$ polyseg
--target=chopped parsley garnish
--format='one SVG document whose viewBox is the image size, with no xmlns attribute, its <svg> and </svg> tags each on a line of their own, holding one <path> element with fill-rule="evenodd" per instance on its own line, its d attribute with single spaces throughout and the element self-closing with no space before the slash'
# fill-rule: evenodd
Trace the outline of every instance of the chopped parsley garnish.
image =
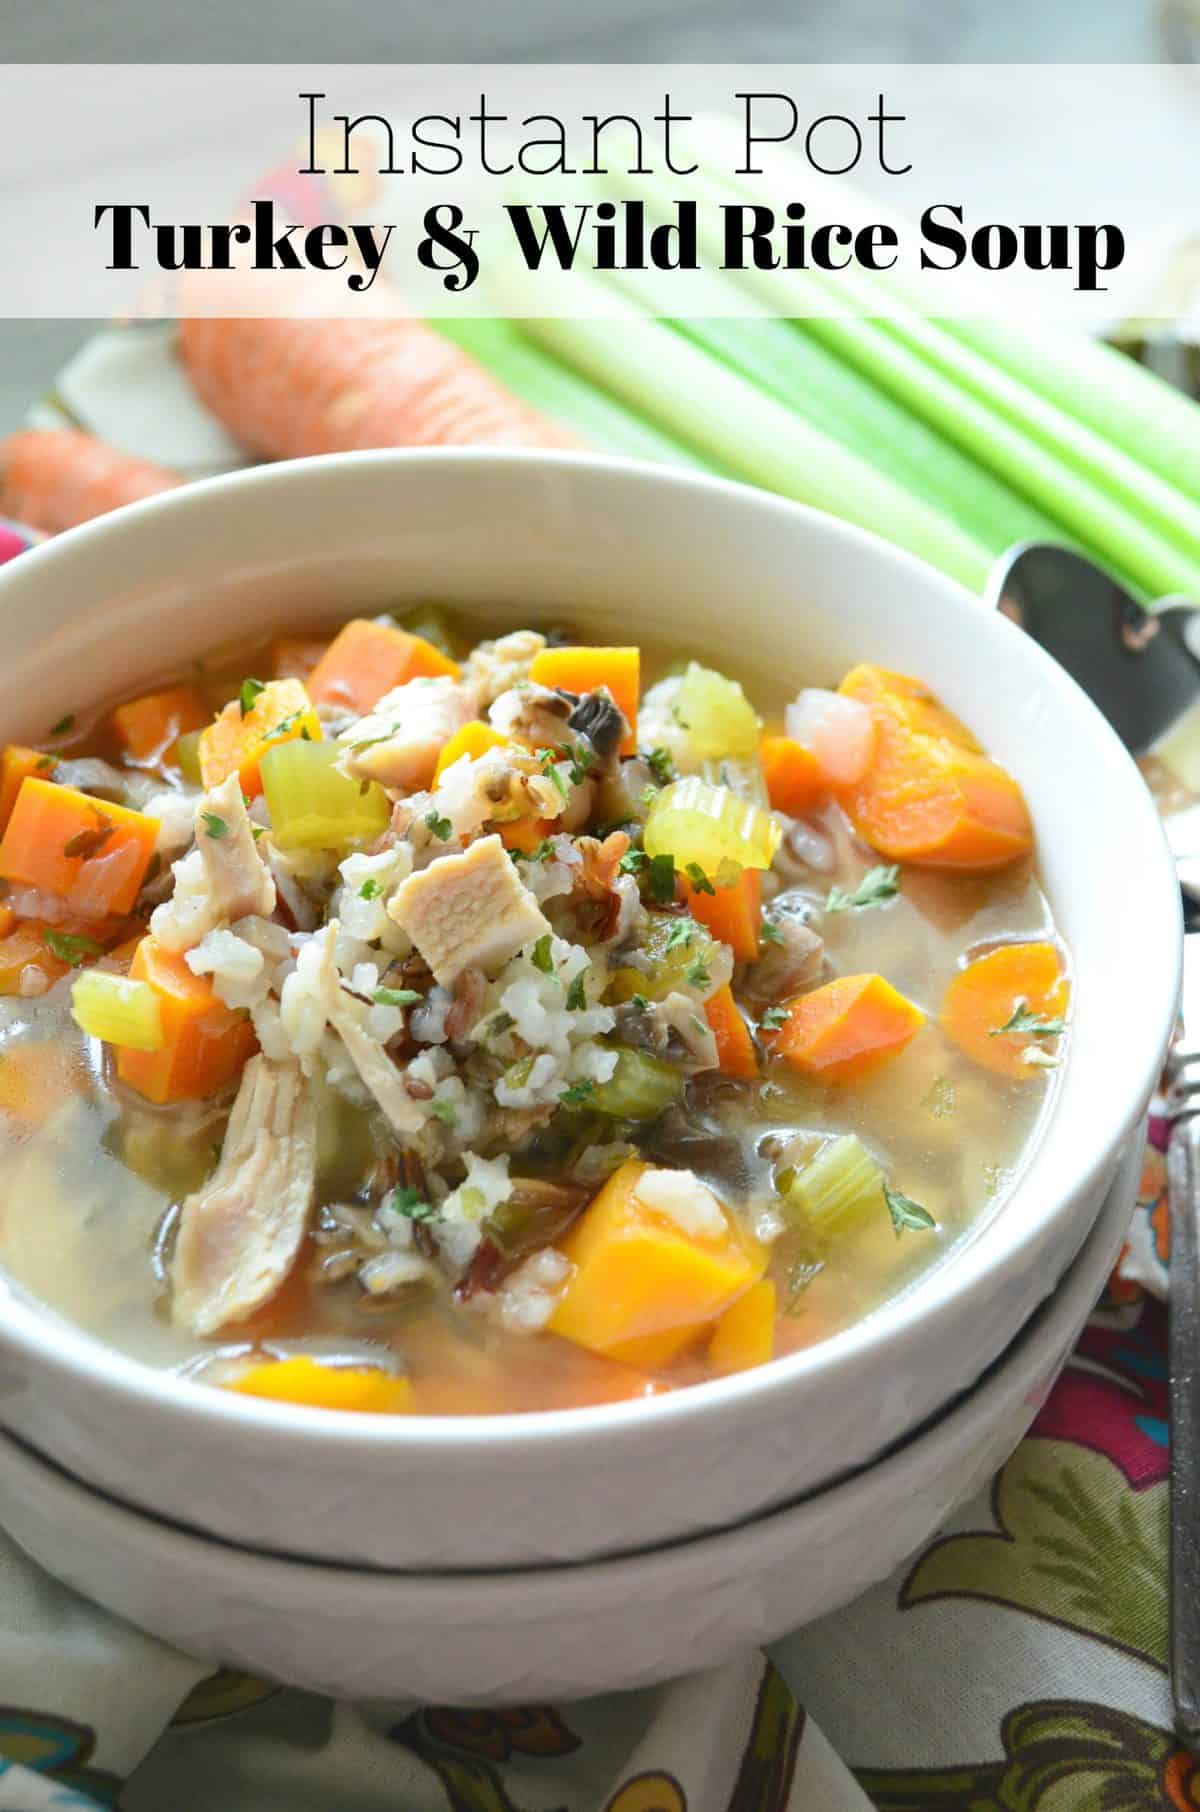
<svg viewBox="0 0 1200 1812">
<path fill-rule="evenodd" d="M 650 893 L 657 902 L 666 903 L 674 899 L 676 888 L 676 878 L 674 856 L 668 852 L 650 858 L 648 866 L 648 880 Z"/>
<path fill-rule="evenodd" d="M 46 946 L 56 958 L 71 967 L 80 967 L 87 957 L 101 955 L 103 947 L 93 939 L 84 935 L 73 935 L 48 927 L 43 934 Z"/>
<path fill-rule="evenodd" d="M 367 902 L 373 900 L 381 895 L 384 890 L 381 882 L 373 877 L 368 877 L 362 884 L 359 890 L 359 897 Z"/>
<path fill-rule="evenodd" d="M 503 1010 L 492 1018 L 487 1027 L 487 1034 L 492 1037 L 498 1037 L 512 1029 L 516 1025 L 515 1017 Z"/>
<path fill-rule="evenodd" d="M 97 811 L 97 825 L 79 832 L 72 836 L 63 847 L 64 856 L 85 861 L 97 855 L 115 833 L 115 826 Z"/>
<path fill-rule="evenodd" d="M 645 867 L 649 859 L 643 850 L 636 848 L 630 848 L 620 859 L 618 866 L 620 872 L 626 874 L 635 874 Z"/>
<path fill-rule="evenodd" d="M 531 963 L 540 971 L 549 974 L 553 972 L 553 962 L 551 950 L 551 933 L 545 933 L 537 940 L 530 954 Z"/>
<path fill-rule="evenodd" d="M 40 756 L 36 764 L 36 770 L 39 772 L 46 772 L 51 770 L 57 765 L 58 757 L 48 753 Z"/>
<path fill-rule="evenodd" d="M 787 1009 L 781 1006 L 776 1006 L 766 1009 L 760 1019 L 760 1029 L 768 1031 L 775 1031 L 779 1029 L 786 1023 L 788 1016 Z"/>
<path fill-rule="evenodd" d="M 878 905 L 898 894 L 900 889 L 898 865 L 879 865 L 867 871 L 854 891 L 849 893 L 836 886 L 832 888 L 827 898 L 825 910 L 832 913 L 846 910 L 867 908 Z"/>
<path fill-rule="evenodd" d="M 571 781 L 576 785 L 582 784 L 595 761 L 595 755 L 581 743 L 572 748 L 565 745 L 559 749 L 558 754 L 566 762 L 570 764 L 569 773 Z"/>
<path fill-rule="evenodd" d="M 207 835 L 211 840 L 220 840 L 227 836 L 229 827 L 226 821 L 215 813 L 205 810 L 201 815 Z"/>
<path fill-rule="evenodd" d="M 715 888 L 698 863 L 691 862 L 686 865 L 687 875 L 694 891 L 702 894 L 715 895 Z"/>
<path fill-rule="evenodd" d="M 449 817 L 439 816 L 436 809 L 432 809 L 424 815 L 423 822 L 434 838 L 445 841 L 450 838 L 452 831 L 452 825 Z"/>
<path fill-rule="evenodd" d="M 696 960 L 691 963 L 685 973 L 685 979 L 689 985 L 698 989 L 707 987 L 711 980 L 710 972 L 702 961 Z"/>
<path fill-rule="evenodd" d="M 585 1078 L 574 1083 L 560 1093 L 559 1099 L 562 1104 L 569 1106 L 581 1105 L 594 1091 L 595 1085 L 593 1081 Z"/>
<path fill-rule="evenodd" d="M 447 1127 L 453 1127 L 457 1121 L 457 1109 L 451 1101 L 444 1099 L 434 1099 L 430 1105 L 430 1110 L 434 1117 Z"/>
<path fill-rule="evenodd" d="M 423 1199 L 419 1191 L 414 1187 L 399 1187 L 392 1192 L 386 1204 L 400 1214 L 415 1222 L 423 1222 L 435 1218 L 437 1210 L 428 1201 Z"/>
<path fill-rule="evenodd" d="M 1036 1038 L 1058 1037 L 1065 1031 L 1065 1022 L 1061 1017 L 1045 1019 L 1029 1008 L 1022 997 L 1014 1003 L 1014 1009 L 1008 1021 L 1002 1026 L 991 1030 L 989 1036 L 999 1036 L 1012 1033 L 1023 1034 Z"/>
<path fill-rule="evenodd" d="M 68 713 L 57 722 L 52 728 L 50 734 L 56 736 L 64 735 L 74 728 L 77 719 L 73 713 Z"/>
<path fill-rule="evenodd" d="M 419 991 L 407 988 L 398 989 L 382 986 L 376 988 L 371 995 L 374 1004 L 395 1007 L 403 1007 L 415 1004 L 424 999 Z"/>
<path fill-rule="evenodd" d="M 536 751 L 536 757 L 544 772 L 554 785 L 562 800 L 566 802 L 569 796 L 567 787 L 563 777 L 558 768 L 559 752 L 552 748 L 541 748 Z"/>
<path fill-rule="evenodd" d="M 675 772 L 674 763 L 668 751 L 660 747 L 656 747 L 644 755 L 644 759 L 661 785 L 665 786 L 674 778 Z"/>
<path fill-rule="evenodd" d="M 251 712 L 258 698 L 266 690 L 265 683 L 251 677 L 243 680 L 240 690 L 239 699 L 241 714 L 244 719 Z"/>
<path fill-rule="evenodd" d="M 773 920 L 763 919 L 760 929 L 761 940 L 775 944 L 783 944 L 783 934 L 781 929 Z"/>
<path fill-rule="evenodd" d="M 684 916 L 677 919 L 671 927 L 666 942 L 665 949 L 669 951 L 679 947 L 688 947 L 697 928 L 696 921 L 689 916 Z"/>
<path fill-rule="evenodd" d="M 639 993 L 635 993 L 631 996 L 629 1004 L 633 1010 L 640 1013 L 648 1010 L 648 1001 L 646 997 Z"/>
<path fill-rule="evenodd" d="M 285 736 L 290 733 L 296 724 L 306 713 L 308 707 L 302 707 L 280 720 L 267 731 L 264 736 L 265 741 Z"/>
<path fill-rule="evenodd" d="M 893 1189 L 885 1182 L 883 1186 L 883 1193 L 897 1238 L 905 1229 L 928 1230 L 936 1228 L 934 1217 L 920 1204 L 898 1191 Z"/>
<path fill-rule="evenodd" d="M 572 979 L 566 995 L 566 1007 L 570 1010 L 584 1010 L 587 1006 L 587 1000 L 584 983 L 583 975 L 579 974 Z"/>
<path fill-rule="evenodd" d="M 509 851 L 510 856 L 514 863 L 518 864 L 523 861 L 534 862 L 539 862 L 543 861 L 555 853 L 553 841 L 547 837 L 531 852 L 527 852 L 514 848 Z"/>
</svg>

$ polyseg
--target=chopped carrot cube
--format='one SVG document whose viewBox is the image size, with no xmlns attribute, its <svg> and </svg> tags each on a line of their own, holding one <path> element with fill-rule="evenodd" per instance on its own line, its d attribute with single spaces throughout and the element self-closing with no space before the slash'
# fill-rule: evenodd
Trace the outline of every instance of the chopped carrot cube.
<svg viewBox="0 0 1200 1812">
<path fill-rule="evenodd" d="M 339 706 L 365 715 L 386 693 L 416 677 L 460 677 L 459 666 L 427 640 L 391 625 L 357 618 L 343 626 L 313 670 L 307 686 L 313 702 Z"/>
<path fill-rule="evenodd" d="M 640 652 L 637 647 L 564 646 L 543 649 L 535 657 L 529 670 L 532 682 L 554 689 L 558 688 L 581 695 L 605 686 L 629 724 L 629 733 L 622 741 L 620 753 L 628 756 L 636 751 L 637 718 L 640 693 Z"/>
<path fill-rule="evenodd" d="M 270 661 L 271 677 L 276 680 L 291 679 L 307 682 L 329 647 L 329 637 L 283 636 L 275 639 L 270 646 Z"/>
<path fill-rule="evenodd" d="M 1040 941 L 1001 946 L 967 964 L 950 982 L 943 1000 L 940 1022 L 945 1034 L 972 1060 L 995 1073 L 1013 1079 L 1028 1080 L 1039 1073 L 1038 1052 L 1051 1056 L 1057 1034 L 1044 1029 L 1061 1022 L 1069 1004 L 1070 987 L 1056 946 Z M 1007 1032 L 1003 1030 L 1016 1017 L 1025 1024 Z M 1033 1062 L 1025 1053 L 1034 1052 Z"/>
<path fill-rule="evenodd" d="M 740 1080 L 757 1079 L 758 1069 L 753 1043 L 747 1026 L 734 1000 L 730 986 L 726 984 L 705 1001 L 705 1014 L 716 1041 L 720 1069 L 725 1074 Z"/>
<path fill-rule="evenodd" d="M 58 757 L 26 746 L 13 744 L 6 747 L 0 760 L 0 836 L 6 828 L 23 781 L 32 775 L 48 778 L 57 764 Z"/>
<path fill-rule="evenodd" d="M 167 951 L 154 937 L 143 937 L 129 967 L 130 978 L 149 982 L 158 993 L 164 1034 L 163 1048 L 152 1052 L 123 1047 L 117 1053 L 118 1077 L 155 1104 L 209 1097 L 234 1080 L 258 1046 L 251 1020 L 222 1004 L 207 977 L 194 975 L 182 956 Z"/>
<path fill-rule="evenodd" d="M 684 874 L 680 875 L 689 909 L 693 917 L 706 926 L 715 938 L 729 945 L 737 961 L 752 961 L 758 956 L 761 919 L 761 874 L 759 870 L 746 868 L 732 887 L 722 887 L 713 882 L 711 892 L 699 888 Z"/>
<path fill-rule="evenodd" d="M 433 777 L 433 786 L 437 784 L 445 770 L 465 755 L 474 761 L 491 749 L 503 745 L 507 739 L 490 725 L 475 718 L 454 732 L 439 754 Z"/>
<path fill-rule="evenodd" d="M 268 682 L 256 696 L 249 711 L 243 713 L 240 699 L 231 701 L 200 735 L 199 754 L 202 782 L 207 791 L 219 785 L 236 772 L 240 777 L 244 794 L 252 799 L 263 791 L 259 763 L 269 748 L 297 739 L 316 741 L 324 739 L 320 721 L 303 684 L 293 679 Z"/>
<path fill-rule="evenodd" d="M 283 1403 L 357 1413 L 403 1414 L 413 1412 L 413 1387 L 407 1378 L 395 1376 L 375 1367 L 332 1365 L 304 1355 L 255 1365 L 231 1380 L 226 1389 Z"/>
<path fill-rule="evenodd" d="M 54 895 L 85 919 L 130 912 L 157 846 L 158 820 L 34 776 L 24 779 L 0 845 L 0 877 Z"/>
<path fill-rule="evenodd" d="M 749 1369 L 767 1362 L 773 1357 L 777 1300 L 776 1286 L 772 1281 L 765 1279 L 752 1286 L 724 1312 L 717 1324 L 707 1349 L 708 1362 L 721 1372 L 734 1372 Z"/>
<path fill-rule="evenodd" d="M 924 1014 L 877 973 L 843 976 L 789 1002 L 786 1019 L 772 1042 L 772 1050 L 794 1069 L 820 1080 L 839 1084 L 857 1081 L 902 1051 L 924 1023 Z"/>
<path fill-rule="evenodd" d="M 859 833 L 889 860 L 934 867 L 986 870 L 1001 867 L 1032 851 L 1032 828 L 1020 786 L 1000 765 L 981 752 L 970 732 L 935 700 L 919 680 L 863 664 L 844 677 L 839 691 L 869 706 L 876 728 L 875 750 L 868 770 L 859 781 L 839 789 L 839 798 Z"/>
<path fill-rule="evenodd" d="M 760 758 L 771 807 L 792 817 L 802 817 L 810 813 L 826 794 L 828 789 L 819 764 L 807 748 L 785 735 L 771 735 L 763 738 L 760 747 Z"/>
<path fill-rule="evenodd" d="M 190 686 L 179 686 L 149 694 L 116 708 L 112 714 L 113 728 L 128 757 L 134 761 L 147 764 L 173 763 L 180 735 L 201 729 L 209 722 L 210 713 L 203 699 Z"/>
<path fill-rule="evenodd" d="M 516 850 L 527 855 L 532 854 L 546 838 L 555 834 L 557 827 L 555 821 L 526 816 L 521 818 L 497 823 L 493 827 L 507 850 Z"/>
<path fill-rule="evenodd" d="M 649 1370 L 668 1363 L 701 1336 L 723 1310 L 763 1274 L 766 1254 L 742 1241 L 730 1223 L 719 1240 L 693 1237 L 669 1219 L 644 1207 L 637 1198 L 638 1183 L 652 1167 L 632 1159 L 615 1172 L 559 1245 L 575 1268 L 548 1324 L 550 1330 L 591 1350 Z"/>
</svg>

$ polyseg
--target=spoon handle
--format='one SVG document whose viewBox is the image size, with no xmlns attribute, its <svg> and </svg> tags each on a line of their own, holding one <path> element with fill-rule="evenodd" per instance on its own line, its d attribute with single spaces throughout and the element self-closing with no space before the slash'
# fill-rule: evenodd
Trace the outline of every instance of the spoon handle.
<svg viewBox="0 0 1200 1812">
<path fill-rule="evenodd" d="M 1200 1738 L 1200 1115 L 1193 1111 L 1175 1123 L 1167 1154 L 1171 1238 L 1169 1318 L 1171 1446 L 1170 1465 L 1170 1666 L 1176 1730 L 1183 1743 L 1193 1747 Z"/>
</svg>

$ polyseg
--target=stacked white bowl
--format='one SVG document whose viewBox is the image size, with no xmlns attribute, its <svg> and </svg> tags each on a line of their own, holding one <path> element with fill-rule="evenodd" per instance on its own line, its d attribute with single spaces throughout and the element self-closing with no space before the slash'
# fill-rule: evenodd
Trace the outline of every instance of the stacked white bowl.
<svg viewBox="0 0 1200 1812">
<path fill-rule="evenodd" d="M 904 1557 L 1015 1442 L 1083 1322 L 1131 1209 L 1140 1129 L 1173 1020 L 1180 951 L 1178 892 L 1157 817 L 1135 767 L 1074 683 L 1016 630 L 928 568 L 843 524 L 740 486 L 575 455 L 379 452 L 261 468 L 152 500 L 27 554 L 0 573 L 0 733 L 28 739 L 66 711 L 154 680 L 211 648 L 436 596 L 484 633 L 558 614 L 597 640 L 655 639 L 688 655 L 801 682 L 832 677 L 860 658 L 920 674 L 1021 780 L 1037 827 L 1042 874 L 1074 967 L 1073 1038 L 1054 1113 L 1012 1194 L 950 1261 L 852 1329 L 768 1367 L 653 1401 L 509 1418 L 382 1418 L 283 1408 L 153 1372 L 55 1320 L 0 1278 L 0 1424 L 18 1438 L 0 1473 L 0 1515 L 50 1569 L 195 1650 L 335 1690 L 452 1697 L 460 1700 L 638 1684 L 832 1608 Z M 208 1625 L 181 1578 L 227 1579 Z M 971 1392 L 892 1459 L 878 1459 Z M 380 1642 L 358 1643 L 373 1603 Z M 913 1489 L 931 1468 L 939 1488 Z"/>
</svg>

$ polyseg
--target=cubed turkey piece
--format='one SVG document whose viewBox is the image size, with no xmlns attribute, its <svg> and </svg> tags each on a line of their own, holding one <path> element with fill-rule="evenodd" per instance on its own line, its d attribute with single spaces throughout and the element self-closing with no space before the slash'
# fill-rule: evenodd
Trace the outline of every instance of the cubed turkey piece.
<svg viewBox="0 0 1200 1812">
<path fill-rule="evenodd" d="M 196 842 L 220 917 L 231 922 L 247 916 L 271 917 L 276 905 L 276 883 L 259 852 L 245 805 L 240 776 L 235 772 L 222 784 L 203 795 L 195 813 Z"/>
<path fill-rule="evenodd" d="M 275 1296 L 295 1261 L 306 1231 L 314 1193 L 317 1158 L 317 1114 L 312 1089 L 296 1062 L 274 1063 L 259 1055 L 247 1064 L 229 1121 L 220 1159 L 209 1182 L 183 1202 L 172 1270 L 174 1320 L 198 1336 L 207 1336 L 243 1319 Z"/>
<path fill-rule="evenodd" d="M 520 950 L 551 930 L 531 891 L 524 885 L 498 836 L 492 835 L 475 841 L 464 853 L 441 857 L 403 882 L 388 904 L 388 914 L 406 932 L 440 984 L 450 988 L 463 970 L 474 965 L 492 977 Z"/>
<path fill-rule="evenodd" d="M 355 779 L 378 781 L 385 786 L 408 791 L 429 786 L 440 752 L 452 735 L 477 713 L 477 692 L 472 685 L 447 677 L 413 679 L 383 696 L 368 715 L 361 718 L 339 738 L 345 770 Z"/>
</svg>

